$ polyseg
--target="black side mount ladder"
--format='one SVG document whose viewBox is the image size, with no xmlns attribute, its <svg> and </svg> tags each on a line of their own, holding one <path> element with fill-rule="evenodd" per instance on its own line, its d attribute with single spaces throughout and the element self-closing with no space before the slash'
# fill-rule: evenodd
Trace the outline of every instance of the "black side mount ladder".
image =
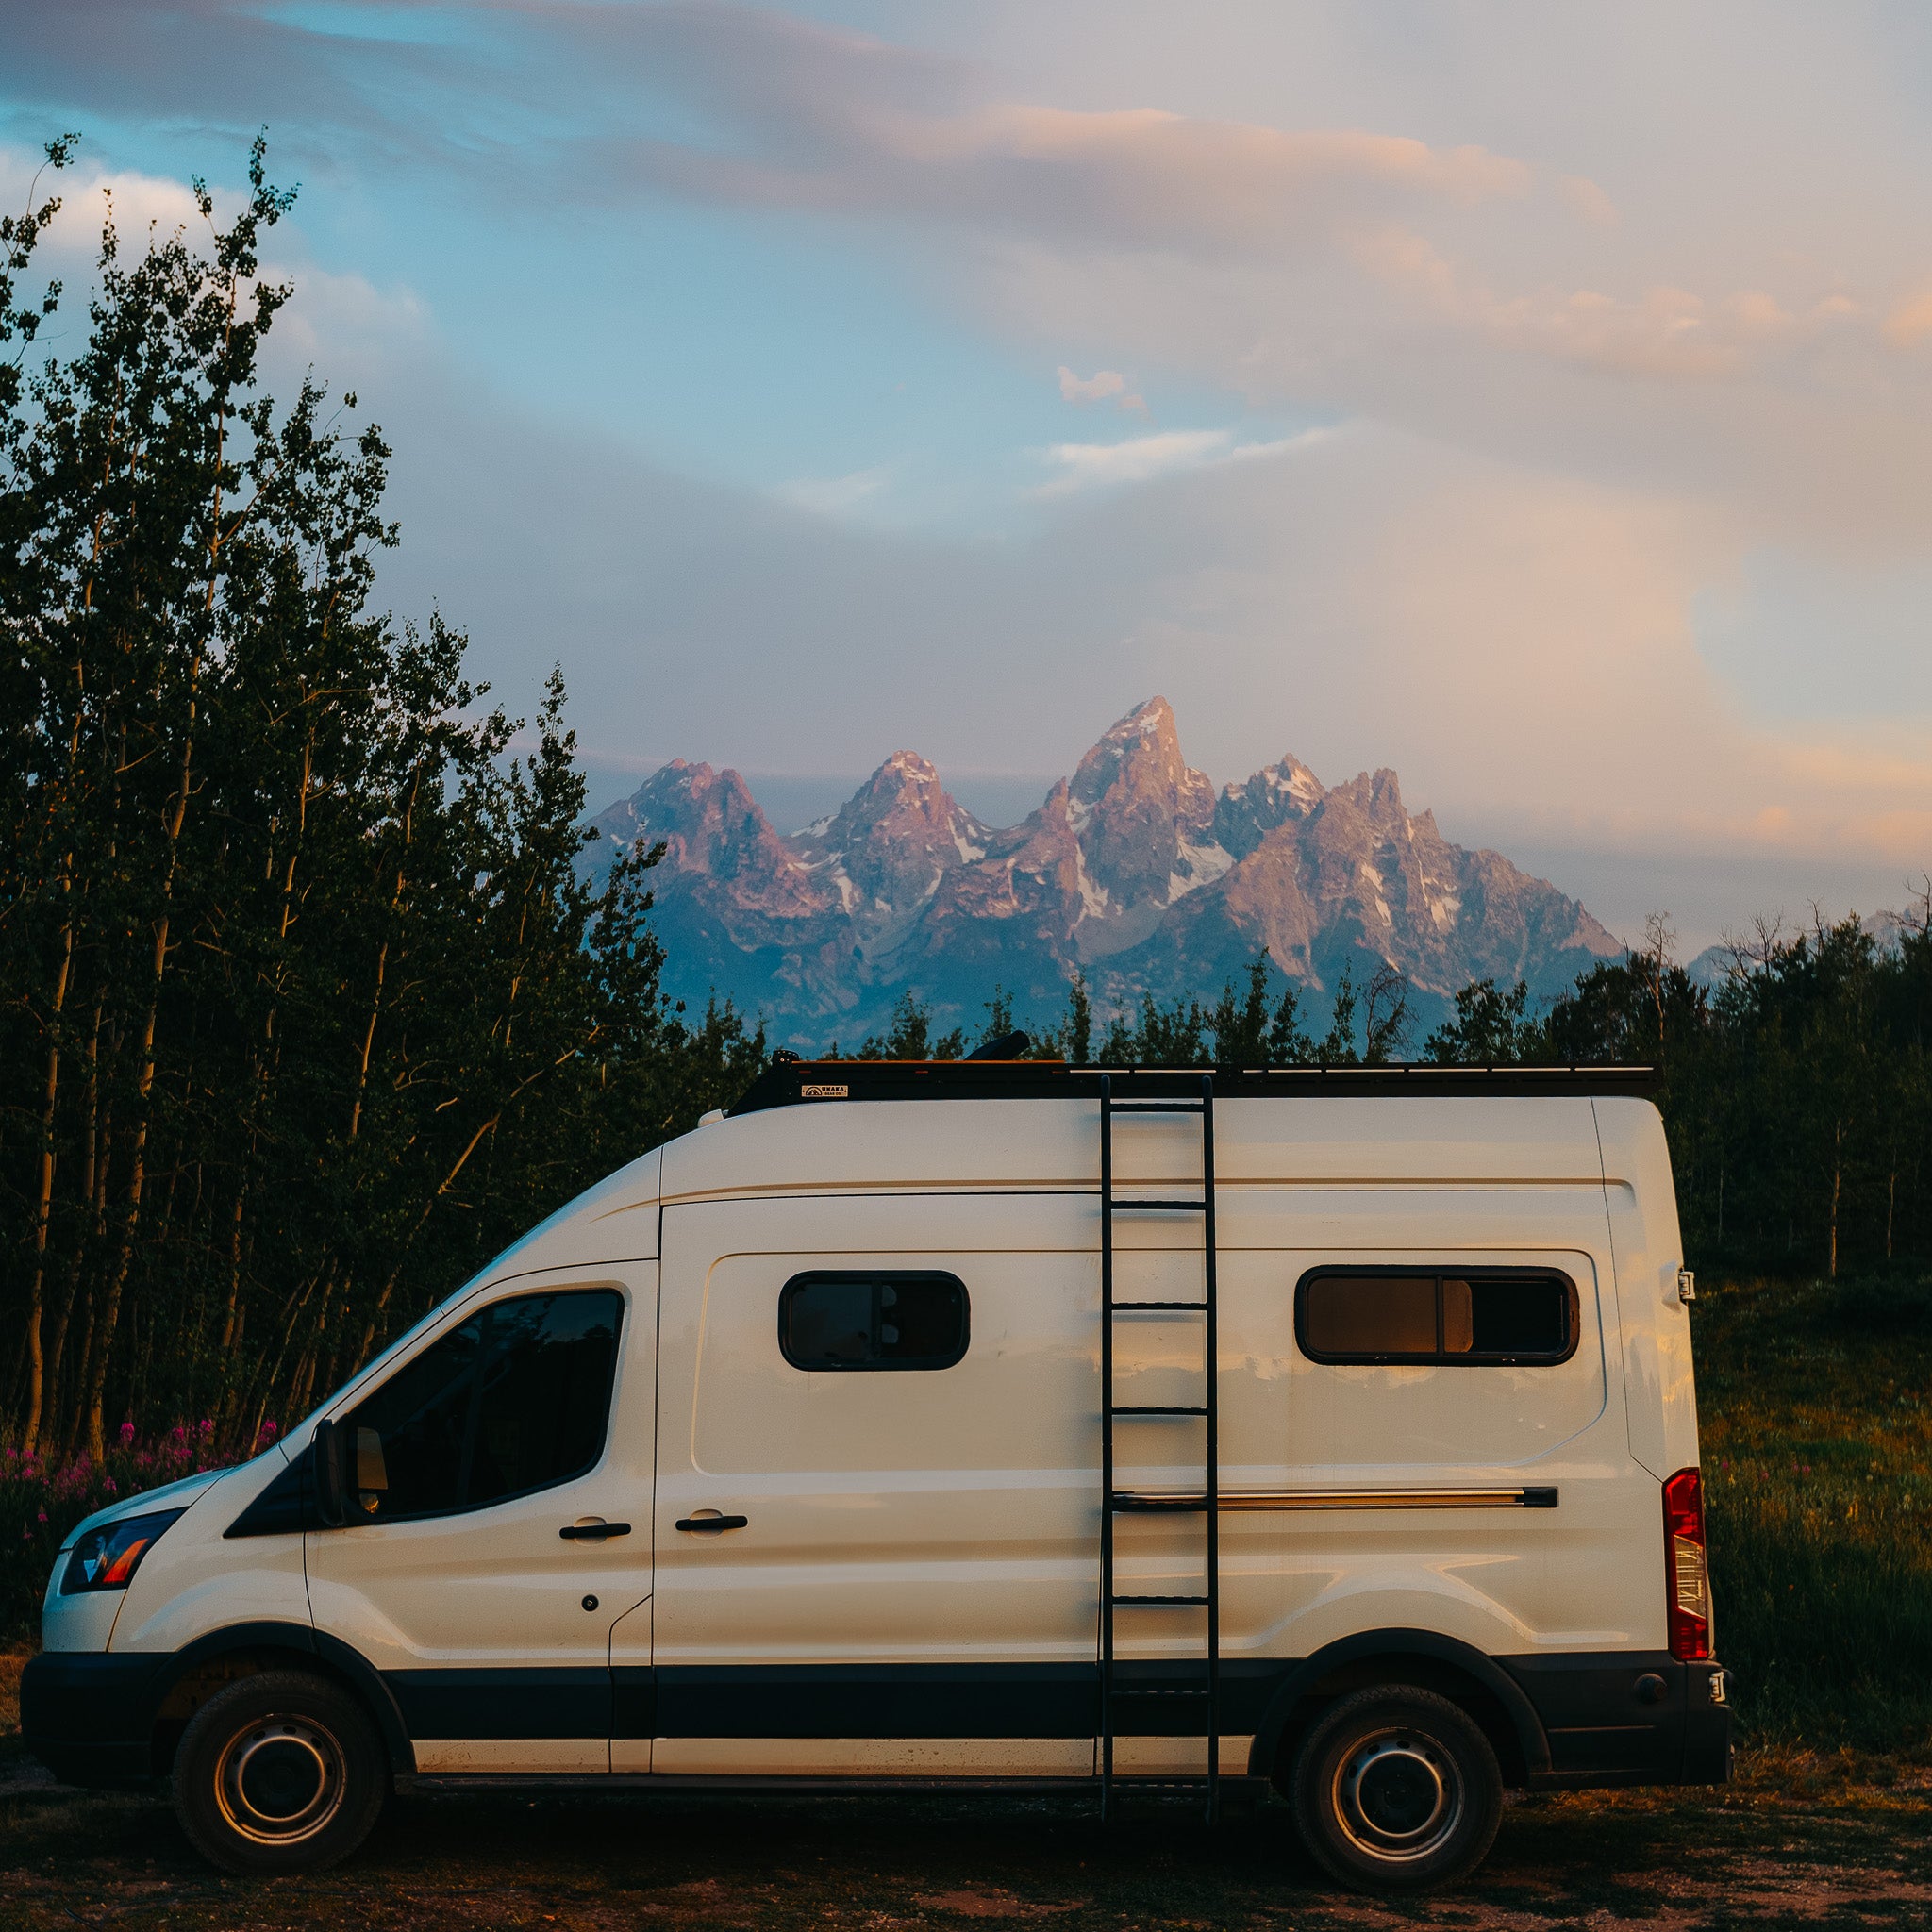
<svg viewBox="0 0 1932 1932">
<path fill-rule="evenodd" d="M 1199 1792 L 1211 1824 L 1220 1807 L 1220 1657 L 1218 1404 L 1213 1075 L 1200 1076 L 1198 1098 L 1115 1101 L 1111 1077 L 1100 1080 L 1102 1339 L 1101 1342 L 1102 1473 L 1100 1716 L 1102 1818 L 1113 1816 L 1119 1789 Z M 1167 1321 L 1200 1316 L 1203 1389 L 1200 1404 L 1175 1406 L 1122 1405 L 1115 1401 L 1116 1321 L 1144 1314 Z M 1116 1298 L 1114 1217 L 1120 1212 L 1199 1213 L 1202 1218 L 1202 1291 L 1199 1300 Z M 1191 1198 L 1115 1197 L 1113 1139 L 1116 1117 L 1125 1114 L 1199 1115 L 1201 1129 L 1201 1194 Z M 1122 1514 L 1197 1517 L 1205 1527 L 1200 1591 L 1180 1594 L 1123 1593 L 1116 1572 L 1116 1521 Z M 1181 1701 L 1202 1720 L 1179 1734 L 1204 1737 L 1207 1765 L 1201 1777 L 1116 1775 L 1115 1746 L 1122 1708 L 1143 1710 L 1152 1700 Z M 1196 1680 L 1178 1687 L 1165 1673 L 1159 1689 L 1142 1686 L 1118 1671 L 1116 1612 L 1197 1610 L 1204 1625 Z M 1196 1423 L 1205 1430 L 1200 1485 L 1175 1494 L 1117 1488 L 1116 1427 L 1174 1426 Z M 1129 1735 L 1162 1731 L 1143 1721 Z"/>
</svg>

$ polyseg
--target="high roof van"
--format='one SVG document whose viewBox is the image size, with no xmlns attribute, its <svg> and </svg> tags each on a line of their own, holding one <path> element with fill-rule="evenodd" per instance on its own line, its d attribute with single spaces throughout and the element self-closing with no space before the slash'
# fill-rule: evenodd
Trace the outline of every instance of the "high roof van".
<svg viewBox="0 0 1932 1932">
<path fill-rule="evenodd" d="M 84 1522 L 58 1554 L 21 1703 L 27 1743 L 60 1776 L 84 1783 L 170 1774 L 181 1824 L 205 1856 L 238 1873 L 311 1870 L 354 1850 L 400 1780 L 689 1788 L 973 1786 L 1090 1790 L 1109 1814 L 1168 1792 L 1207 1811 L 1277 1790 L 1315 1858 L 1346 1883 L 1391 1890 L 1453 1882 L 1486 1855 L 1507 1790 L 1723 1781 L 1730 1771 L 1730 1693 L 1712 1644 L 1685 1272 L 1665 1137 L 1641 1072 L 1582 1069 L 1164 1072 L 995 1064 L 887 1065 L 780 1060 L 732 1111 L 630 1164 L 538 1226 L 253 1462 L 132 1498 Z"/>
</svg>

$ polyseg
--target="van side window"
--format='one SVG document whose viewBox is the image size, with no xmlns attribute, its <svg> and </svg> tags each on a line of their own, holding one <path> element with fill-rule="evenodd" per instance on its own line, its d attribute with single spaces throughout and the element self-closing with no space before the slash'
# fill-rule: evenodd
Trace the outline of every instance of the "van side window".
<svg viewBox="0 0 1932 1932">
<path fill-rule="evenodd" d="M 1553 1364 L 1567 1360 L 1578 1343 L 1578 1297 L 1571 1278 L 1554 1270 L 1490 1269 L 1451 1273 L 1411 1269 L 1362 1267 L 1312 1269 L 1296 1285 L 1296 1337 L 1303 1353 L 1316 1362 L 1346 1364 L 1429 1363 L 1452 1365 Z"/>
<path fill-rule="evenodd" d="M 602 1290 L 529 1295 L 491 1304 L 402 1367 L 345 1419 L 353 1445 L 355 1510 L 361 1521 L 383 1522 L 444 1514 L 484 1506 L 561 1483 L 592 1468 L 604 1449 L 623 1301 L 614 1291 Z"/>
<path fill-rule="evenodd" d="M 802 1370 L 939 1370 L 956 1365 L 965 1355 L 969 1338 L 969 1303 L 965 1285 L 953 1274 L 935 1272 L 841 1271 L 811 1272 L 794 1276 L 781 1290 L 778 1307 L 778 1341 L 787 1362 Z"/>
</svg>

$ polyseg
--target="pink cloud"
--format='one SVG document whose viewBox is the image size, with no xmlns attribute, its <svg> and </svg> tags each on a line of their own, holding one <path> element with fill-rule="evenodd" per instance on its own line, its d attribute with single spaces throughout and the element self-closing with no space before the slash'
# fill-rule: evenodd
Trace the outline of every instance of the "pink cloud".
<svg viewBox="0 0 1932 1932">
<path fill-rule="evenodd" d="M 1080 404 L 1124 397 L 1126 391 L 1126 377 L 1119 372 L 1102 369 L 1091 377 L 1083 378 L 1066 365 L 1060 365 L 1058 372 L 1059 391 L 1064 401 Z"/>
</svg>

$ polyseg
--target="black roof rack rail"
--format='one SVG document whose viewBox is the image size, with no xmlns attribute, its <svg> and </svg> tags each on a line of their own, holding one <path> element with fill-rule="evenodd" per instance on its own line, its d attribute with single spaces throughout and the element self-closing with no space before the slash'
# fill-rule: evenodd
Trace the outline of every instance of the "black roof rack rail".
<svg viewBox="0 0 1932 1932">
<path fill-rule="evenodd" d="M 805 1060 L 781 1049 L 732 1108 L 733 1114 L 823 1102 L 956 1099 L 1099 1099 L 1102 1078 L 1111 1079 L 1117 1103 L 1198 1096 L 1203 1073 L 1212 1073 L 1217 1099 L 1394 1094 L 1655 1096 L 1661 1077 L 1653 1067 L 1577 1064 L 1472 1067 L 1407 1062 L 1376 1066 L 1327 1066 L 1167 1068 L 1020 1060 L 903 1061 L 861 1060 Z"/>
</svg>

